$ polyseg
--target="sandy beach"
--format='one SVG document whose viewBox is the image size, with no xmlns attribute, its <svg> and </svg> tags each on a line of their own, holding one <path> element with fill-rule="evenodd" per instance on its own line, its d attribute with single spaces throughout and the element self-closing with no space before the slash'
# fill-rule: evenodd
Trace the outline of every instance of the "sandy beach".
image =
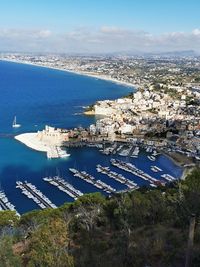
<svg viewBox="0 0 200 267">
<path fill-rule="evenodd" d="M 96 73 L 90 73 L 82 71 L 79 71 L 62 68 L 54 67 L 46 65 L 38 64 L 37 64 L 30 62 L 15 60 L 4 59 L 0 59 L 0 60 L 10 62 L 22 64 L 31 65 L 41 67 L 63 71 L 73 73 L 79 75 L 81 75 L 91 77 L 97 79 L 108 81 L 116 84 L 120 84 L 124 86 L 131 87 L 137 89 L 138 85 L 122 81 L 120 81 L 104 75 L 100 75 Z"/>
</svg>

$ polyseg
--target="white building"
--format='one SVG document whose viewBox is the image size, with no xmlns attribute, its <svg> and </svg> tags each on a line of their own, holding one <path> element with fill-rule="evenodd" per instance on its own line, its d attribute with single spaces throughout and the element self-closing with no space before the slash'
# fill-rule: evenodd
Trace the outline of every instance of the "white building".
<svg viewBox="0 0 200 267">
<path fill-rule="evenodd" d="M 49 126 L 46 125 L 44 130 L 40 131 L 38 131 L 37 136 L 39 140 L 49 144 L 50 145 L 58 145 L 58 146 L 62 144 L 62 142 L 67 141 L 69 140 L 68 133 L 62 132 L 62 130 Z"/>
</svg>

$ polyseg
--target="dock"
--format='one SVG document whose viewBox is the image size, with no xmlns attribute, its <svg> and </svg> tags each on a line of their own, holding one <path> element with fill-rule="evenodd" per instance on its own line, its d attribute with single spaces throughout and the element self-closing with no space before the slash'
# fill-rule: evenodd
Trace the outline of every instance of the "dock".
<svg viewBox="0 0 200 267">
<path fill-rule="evenodd" d="M 98 164 L 96 167 L 97 171 L 108 176 L 109 178 L 113 179 L 118 182 L 125 185 L 130 189 L 137 189 L 139 188 L 137 184 L 131 180 L 118 173 L 111 171 L 110 171 L 109 167 L 104 167 Z"/>
<path fill-rule="evenodd" d="M 131 147 L 127 147 L 127 145 L 124 145 L 120 150 L 118 153 L 118 155 L 125 157 L 128 157 L 130 154 L 132 150 L 132 145 Z"/>
<path fill-rule="evenodd" d="M 36 188 L 33 184 L 29 183 L 26 180 L 25 182 L 17 181 L 16 184 L 17 184 L 16 188 L 20 188 L 21 189 L 23 194 L 27 196 L 29 198 L 33 200 L 39 207 L 43 209 L 48 208 L 56 208 L 56 205 L 51 202 L 43 193 Z"/>
<path fill-rule="evenodd" d="M 155 165 L 152 165 L 151 168 L 152 171 L 157 172 L 161 172 L 163 170 L 161 169 Z"/>
<path fill-rule="evenodd" d="M 91 175 L 84 171 L 79 171 L 75 169 L 71 168 L 68 169 L 73 173 L 74 177 L 77 177 L 85 181 L 86 182 L 91 184 L 97 188 L 102 190 L 109 194 L 111 193 L 115 193 L 116 191 L 116 189 L 115 189 L 109 185 L 100 180 L 95 180 L 95 178 Z"/>
<path fill-rule="evenodd" d="M 50 159 L 55 158 L 59 158 L 59 157 L 56 147 L 51 146 L 51 148 L 50 146 L 48 150 L 47 151 L 47 158 Z"/>
<path fill-rule="evenodd" d="M 130 163 L 126 163 L 126 162 L 115 159 L 111 159 L 111 164 L 116 167 L 125 171 L 129 172 L 142 179 L 149 182 L 151 187 L 157 187 L 157 185 L 164 185 L 164 182 L 162 182 L 154 178 L 148 174 L 139 169 L 134 165 Z"/>
<path fill-rule="evenodd" d="M 161 177 L 162 177 L 169 182 L 173 182 L 176 181 L 176 178 L 168 174 L 162 174 Z"/>
<path fill-rule="evenodd" d="M 60 148 L 62 147 L 56 146 L 50 146 L 47 151 L 47 157 L 48 159 L 61 158 L 65 158 L 69 156 L 71 155 L 69 154 L 64 150 Z"/>
<path fill-rule="evenodd" d="M 111 154 L 116 154 L 120 146 L 121 145 L 116 142 L 113 146 L 113 151 L 112 149 Z"/>
<path fill-rule="evenodd" d="M 67 194 L 71 197 L 76 200 L 79 197 L 83 195 L 84 194 L 80 191 L 76 189 L 70 184 L 66 181 L 58 176 L 53 176 L 55 177 L 47 177 L 43 178 L 43 180 L 58 188 L 61 192 L 62 191 Z"/>
<path fill-rule="evenodd" d="M 5 193 L 2 191 L 0 191 L 0 211 L 5 210 L 15 211 L 18 216 L 20 216 L 20 214 L 16 211 L 15 206 L 11 203 L 9 202 L 8 198 L 7 198 Z"/>
</svg>

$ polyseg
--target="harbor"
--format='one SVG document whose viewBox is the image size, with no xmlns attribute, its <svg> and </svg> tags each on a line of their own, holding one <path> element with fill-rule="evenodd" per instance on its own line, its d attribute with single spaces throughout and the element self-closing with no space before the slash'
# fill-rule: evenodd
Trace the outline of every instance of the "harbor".
<svg viewBox="0 0 200 267">
<path fill-rule="evenodd" d="M 159 185 L 165 185 L 165 182 L 160 180 L 156 179 L 150 175 L 139 169 L 134 165 L 131 163 L 126 163 L 126 162 L 114 159 L 111 159 L 111 164 L 116 167 L 125 171 L 129 172 L 142 179 L 149 182 L 150 186 L 155 187 L 157 187 Z"/>
<path fill-rule="evenodd" d="M 138 185 L 129 179 L 124 177 L 122 174 L 117 173 L 113 171 L 112 170 L 111 172 L 109 167 L 104 167 L 98 164 L 96 170 L 97 168 L 97 172 L 99 172 L 108 176 L 108 177 L 113 179 L 117 181 L 122 184 L 126 185 L 128 188 L 134 190 L 132 189 L 137 189 L 139 188 Z"/>
<path fill-rule="evenodd" d="M 15 211 L 18 216 L 20 216 L 20 214 L 16 211 L 15 207 L 8 199 L 6 195 L 3 191 L 0 191 L 0 211 L 5 210 Z"/>
<path fill-rule="evenodd" d="M 85 194 L 99 191 L 107 193 L 98 187 L 103 186 L 97 183 L 95 187 L 90 183 L 76 177 L 68 169 L 75 166 L 76 170 L 86 170 L 92 176 L 115 189 L 114 193 L 129 189 L 128 186 L 102 173 L 96 173 L 97 164 L 110 167 L 110 171 L 117 172 L 127 179 L 131 180 L 140 187 L 150 185 L 149 181 L 118 168 L 118 171 L 110 162 L 110 157 L 129 162 L 157 180 L 169 182 L 162 174 L 169 174 L 177 179 L 181 177 L 183 169 L 170 159 L 161 154 L 154 156 L 154 151 L 173 149 L 170 145 L 161 144 L 155 140 L 150 142 L 139 137 L 134 138 L 117 136 L 113 139 L 108 140 L 108 136 L 102 133 L 102 137 L 95 138 L 92 134 L 88 135 L 87 128 L 92 124 L 96 124 L 96 117 L 77 115 L 83 112 L 83 106 L 88 106 L 96 101 L 107 99 L 116 99 L 129 93 L 132 89 L 101 81 L 101 82 L 91 79 L 80 78 L 76 85 L 77 76 L 65 74 L 56 71 L 17 64 L 1 62 L 3 72 L 8 84 L 5 88 L 6 95 L 1 100 L 2 123 L 0 143 L 2 154 L 0 163 L 2 187 L 9 200 L 21 214 L 40 207 L 31 199 L 25 200 L 22 192 L 14 187 L 19 179 L 24 183 L 26 180 L 34 185 L 57 206 L 75 199 L 41 178 L 56 176 L 56 167 L 60 170 L 62 179 L 72 184 L 74 188 Z M 61 133 L 59 129 L 68 129 L 68 137 L 71 142 L 65 142 L 64 146 L 60 145 L 59 137 Z M 71 156 L 63 157 L 57 157 L 56 146 Z M 13 90 L 7 90 L 8 87 L 12 88 L 13 84 L 20 84 L 20 94 L 16 94 Z M 51 135 L 56 135 L 55 142 L 50 142 L 51 152 L 48 152 L 48 147 L 45 142 L 54 139 Z M 27 99 L 27 84 L 29 84 L 33 99 Z M 162 171 L 154 172 L 150 166 L 158 166 Z M 13 119 L 16 115 L 16 123 L 22 127 L 13 127 Z M 52 128 L 47 128 L 44 133 L 45 125 L 50 125 L 56 129 L 52 133 Z M 147 155 L 156 157 L 155 161 L 148 160 Z M 50 89 L 53 94 L 47 98 Z M 98 126 L 104 131 L 104 124 Z M 42 84 L 43 90 L 36 89 Z M 44 80 L 44 75 L 48 76 L 48 81 Z M 25 78 L 19 81 L 20 74 Z M 62 132 L 64 140 L 67 136 Z M 52 159 L 55 151 L 56 158 Z M 10 106 L 6 108 L 9 100 Z M 121 157 L 119 153 L 125 154 Z M 17 99 L 16 104 L 13 99 Z"/>
<path fill-rule="evenodd" d="M 67 194 L 75 200 L 79 197 L 83 195 L 83 193 L 77 189 L 76 189 L 69 183 L 63 179 L 58 176 L 53 176 L 55 177 L 47 177 L 43 178 L 43 180 L 56 187 L 61 191 L 65 192 Z"/>
<path fill-rule="evenodd" d="M 119 156 L 120 148 L 125 149 L 125 144 L 115 142 L 114 144 L 107 143 L 105 149 L 110 147 L 112 154 L 106 155 L 101 152 L 102 147 L 97 143 L 90 143 L 89 146 L 68 148 L 67 151 L 70 155 L 67 160 L 58 159 L 54 160 L 47 160 L 45 155 L 32 150 L 27 150 L 30 155 L 29 160 L 34 168 L 36 163 L 40 165 L 46 164 L 46 170 L 42 168 L 40 172 L 37 168 L 29 171 L 25 176 L 17 167 L 14 172 L 21 176 L 21 182 L 25 184 L 26 180 L 37 187 L 55 206 L 59 206 L 66 202 L 72 202 L 82 195 L 99 191 L 107 195 L 119 192 L 125 192 L 130 190 L 134 190 L 143 186 L 149 186 L 153 188 L 157 186 L 176 181 L 181 175 L 181 169 L 177 166 L 167 157 L 160 154 L 155 156 L 156 160 L 153 162 L 147 158 L 148 154 L 152 155 L 154 151 L 146 152 L 144 148 L 139 147 L 139 153 L 137 157 L 127 157 Z M 21 215 L 25 211 L 38 208 L 42 209 L 50 207 L 48 203 L 44 203 L 34 195 L 30 198 L 30 189 L 26 193 L 15 189 L 16 179 L 12 178 L 13 173 L 10 173 L 11 178 L 9 179 L 10 183 L 8 184 L 6 194 L 12 195 L 11 200 Z M 132 149 L 132 154 L 138 145 L 131 145 Z M 4 180 L 1 187 L 5 188 L 5 184 L 9 180 Z M 23 201 L 25 196 L 30 200 Z M 89 161 L 91 167 L 87 167 Z M 59 178 L 57 171 L 59 167 Z M 74 172 L 70 171 L 74 169 Z"/>
<path fill-rule="evenodd" d="M 97 188 L 100 189 L 109 194 L 111 193 L 115 193 L 116 191 L 116 189 L 112 187 L 106 183 L 105 183 L 102 181 L 98 179 L 99 180 L 95 180 L 95 178 L 91 175 L 84 171 L 79 171 L 73 168 L 69 168 L 69 170 L 73 173 L 74 177 L 77 177 L 81 179 L 90 184 L 91 184 Z"/>
<path fill-rule="evenodd" d="M 41 209 L 50 208 L 56 208 L 56 205 L 51 202 L 41 191 L 36 188 L 36 186 L 30 183 L 25 181 L 26 182 L 17 181 L 16 184 L 17 184 L 16 187 L 17 188 L 21 189 L 22 193 L 23 194 L 27 196 L 28 198 L 33 200 Z"/>
</svg>

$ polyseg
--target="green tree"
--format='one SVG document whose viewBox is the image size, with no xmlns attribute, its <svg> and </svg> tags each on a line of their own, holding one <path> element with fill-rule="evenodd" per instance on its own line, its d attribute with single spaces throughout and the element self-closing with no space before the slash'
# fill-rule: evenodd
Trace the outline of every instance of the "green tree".
<svg viewBox="0 0 200 267">
<path fill-rule="evenodd" d="M 13 243 L 11 238 L 7 236 L 0 238 L 0 267 L 21 267 L 21 261 L 19 257 L 18 256 L 14 255 L 12 247 Z"/>
<path fill-rule="evenodd" d="M 69 255 L 68 251 L 69 247 L 69 241 L 67 227 L 63 220 L 58 218 L 51 220 L 48 224 L 44 224 L 33 233 L 30 239 L 30 243 L 28 251 L 26 255 L 26 261 L 29 261 L 27 266 L 32 267 L 74 267 L 73 261 L 73 257 Z"/>
<path fill-rule="evenodd" d="M 0 228 L 6 226 L 14 226 L 16 223 L 17 222 L 19 221 L 19 216 L 17 216 L 15 211 L 6 210 L 4 211 L 0 211 Z"/>
</svg>

